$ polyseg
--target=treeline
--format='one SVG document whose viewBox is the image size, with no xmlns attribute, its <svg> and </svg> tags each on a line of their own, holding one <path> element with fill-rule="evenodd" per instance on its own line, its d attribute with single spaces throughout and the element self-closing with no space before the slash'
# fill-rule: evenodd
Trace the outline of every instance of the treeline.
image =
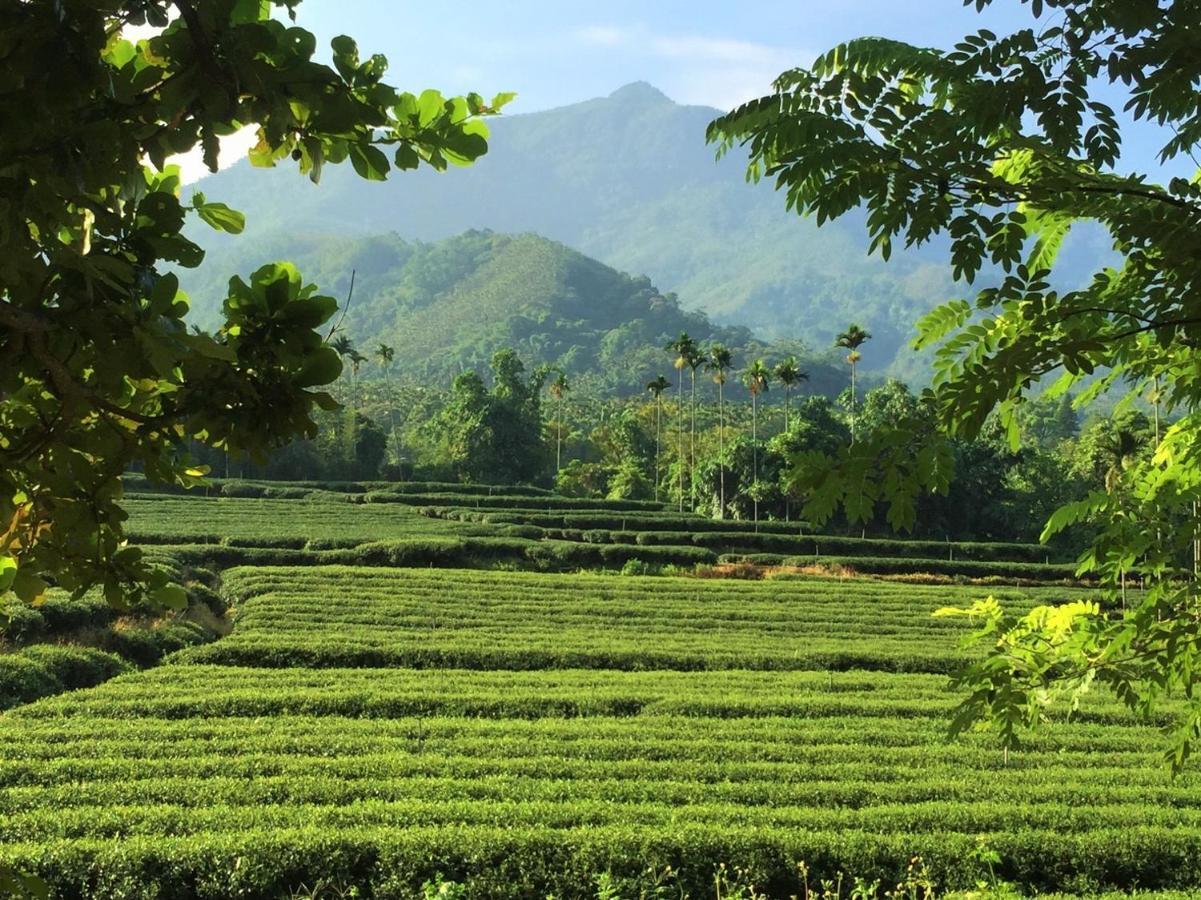
<svg viewBox="0 0 1201 900">
<path fill-rule="evenodd" d="M 677 372 L 651 379 L 644 398 L 608 398 L 575 392 L 565 374 L 543 366 L 530 371 L 512 349 L 495 353 L 487 377 L 473 371 L 461 373 L 450 386 L 398 385 L 386 377 L 359 379 L 351 365 L 337 390 L 344 409 L 323 415 L 316 438 L 292 443 L 262 465 L 197 451 L 196 457 L 217 475 L 286 480 L 411 480 L 537 484 L 570 496 L 660 500 L 685 511 L 732 520 L 796 520 L 804 500 L 789 492 L 790 459 L 805 451 L 835 452 L 852 440 L 852 428 L 862 440 L 880 428 L 915 419 L 934 429 L 934 417 L 902 382 L 890 381 L 856 397 L 850 387 L 835 399 L 805 394 L 804 375 L 792 360 L 754 360 L 737 371 L 718 344 L 701 350 L 677 338 L 663 360 Z M 999 427 L 987 428 L 980 440 L 952 442 L 956 471 L 947 492 L 921 498 L 914 536 L 940 540 L 1034 540 L 1053 509 L 1092 490 L 1121 491 L 1124 472 L 1152 445 L 1157 422 L 1137 411 L 1080 422 L 1069 397 L 1031 399 L 1022 409 L 1023 447 L 1014 452 Z M 889 533 L 882 512 L 865 526 L 835 520 L 822 530 L 861 534 Z M 751 399 L 731 401 L 724 396 L 727 381 L 745 384 Z M 1070 534 L 1061 540 L 1074 545 L 1083 536 Z"/>
</svg>

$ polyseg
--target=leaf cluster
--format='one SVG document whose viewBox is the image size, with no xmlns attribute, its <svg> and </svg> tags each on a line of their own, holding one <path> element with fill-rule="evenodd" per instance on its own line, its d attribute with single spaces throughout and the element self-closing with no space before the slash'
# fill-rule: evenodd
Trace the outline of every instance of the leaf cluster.
<svg viewBox="0 0 1201 900">
<path fill-rule="evenodd" d="M 383 177 L 390 166 L 377 146 L 388 147 L 398 168 L 468 163 L 486 150 L 484 117 L 508 101 L 402 94 L 382 81 L 387 62 L 379 55 L 362 62 L 349 38 L 334 39 L 334 66 L 317 63 L 313 35 L 273 17 L 273 5 L 293 14 L 294 3 L 245 0 L 114 0 L 103 3 L 16 4 L 0 11 L 0 147 L 0 358 L 0 591 L 35 601 L 50 580 L 77 593 L 99 583 L 115 605 L 148 597 L 168 606 L 181 597 L 124 539 L 120 475 L 133 466 L 153 479 L 188 486 L 204 476 L 181 449 L 190 440 L 253 456 L 314 430 L 313 409 L 334 403 L 320 388 L 337 377 L 341 365 L 319 332 L 337 307 L 285 264 L 272 264 L 230 284 L 222 324 L 211 333 L 188 329 L 188 300 L 166 268 L 199 266 L 204 252 L 183 233 L 190 218 L 236 235 L 245 225 L 242 215 L 198 192 L 185 202 L 173 156 L 197 149 L 215 172 L 221 137 L 256 126 L 255 163 L 270 165 L 289 158 L 316 180 L 324 163 L 348 159 L 365 178 Z M 135 41 L 124 38 L 126 25 L 158 27 L 155 35 Z"/>
</svg>

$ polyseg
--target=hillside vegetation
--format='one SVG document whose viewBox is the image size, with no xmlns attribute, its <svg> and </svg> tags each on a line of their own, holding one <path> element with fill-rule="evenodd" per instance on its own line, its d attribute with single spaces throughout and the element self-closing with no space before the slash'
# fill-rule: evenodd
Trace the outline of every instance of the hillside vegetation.
<svg viewBox="0 0 1201 900">
<path fill-rule="evenodd" d="M 604 392 L 641 393 L 648 378 L 671 368 L 663 343 L 685 330 L 699 340 L 724 342 L 743 358 L 771 351 L 746 328 L 715 326 L 704 314 L 683 310 L 674 296 L 661 294 L 649 278 L 621 273 L 560 243 L 531 234 L 511 235 L 473 230 L 435 243 L 408 241 L 394 234 L 359 237 L 316 235 L 278 236 L 230 245 L 229 271 L 205 268 L 191 286 L 199 321 L 214 325 L 230 271 L 246 274 L 267 258 L 290 258 L 306 276 L 343 300 L 351 297 L 343 331 L 367 352 L 382 340 L 396 349 L 391 371 L 400 379 L 442 385 L 464 369 L 483 369 L 499 347 L 513 347 L 529 365 L 552 364 L 572 376 L 590 376 L 581 386 Z M 836 394 L 846 382 L 844 367 L 825 349 L 819 356 L 807 355 L 812 387 L 819 393 Z M 803 347 L 795 342 L 778 342 L 779 355 L 795 353 Z"/>
<path fill-rule="evenodd" d="M 248 216 L 246 233 L 237 239 L 198 231 L 194 238 L 211 250 L 199 278 L 222 277 L 272 258 L 290 235 L 364 236 L 394 231 L 406 239 L 435 241 L 475 228 L 542 234 L 621 270 L 647 275 L 660 290 L 677 292 L 685 309 L 706 311 L 717 323 L 747 326 L 767 337 L 799 337 L 816 347 L 827 346 L 847 320 L 868 321 L 877 339 L 866 365 L 924 373 L 906 347 L 915 318 L 955 292 L 939 256 L 928 251 L 898 252 L 890 264 L 866 255 L 859 224 L 848 219 L 819 228 L 786 212 L 769 185 L 746 186 L 743 161 L 732 156 L 718 164 L 704 139 L 705 127 L 720 111 L 706 107 L 678 105 L 649 85 L 638 82 L 609 96 L 539 113 L 501 117 L 493 123 L 489 154 L 475 165 L 447 177 L 427 172 L 381 183 L 362 184 L 346 167 L 328 167 L 318 187 L 290 171 L 253 169 L 245 162 L 203 180 L 199 185 L 211 199 L 231 201 Z M 290 255 L 326 290 L 339 292 L 328 271 L 310 271 L 301 252 Z"/>
</svg>

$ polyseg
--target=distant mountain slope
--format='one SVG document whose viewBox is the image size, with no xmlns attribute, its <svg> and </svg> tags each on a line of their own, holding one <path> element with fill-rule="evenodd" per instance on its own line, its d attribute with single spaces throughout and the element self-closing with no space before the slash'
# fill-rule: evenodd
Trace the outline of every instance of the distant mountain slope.
<svg viewBox="0 0 1201 900">
<path fill-rule="evenodd" d="M 703 314 L 682 310 L 672 297 L 663 297 L 647 277 L 626 275 L 563 245 L 532 234 L 511 235 L 472 231 L 434 243 L 410 242 L 394 235 L 360 237 L 312 235 L 239 242 L 224 255 L 231 271 L 245 275 L 264 259 L 287 258 L 297 263 L 305 277 L 344 301 L 350 290 L 350 271 L 355 271 L 354 291 L 345 324 L 347 333 L 366 356 L 382 341 L 396 348 L 394 371 L 398 377 L 443 383 L 465 368 L 484 369 L 498 347 L 513 346 L 528 364 L 549 363 L 562 367 L 580 387 L 605 392 L 638 393 L 655 374 L 671 374 L 671 358 L 662 345 L 683 330 L 701 341 L 720 340 L 733 348 L 740 368 L 756 355 L 780 357 L 799 348 L 789 346 L 767 347 L 744 328 L 714 326 Z M 828 355 L 804 360 L 811 373 L 810 390 L 834 395 L 846 385 L 845 367 Z M 215 267 L 191 282 L 199 321 L 213 324 L 219 297 L 224 295 Z"/>
<path fill-rule="evenodd" d="M 543 234 L 624 271 L 646 273 L 661 290 L 678 292 L 682 306 L 706 311 L 715 321 L 746 326 L 763 335 L 799 338 L 822 348 L 852 319 L 862 321 L 876 337 L 865 349 L 865 366 L 889 364 L 911 335 L 913 319 L 953 292 L 942 253 L 899 253 L 889 265 L 867 257 L 860 223 L 847 218 L 821 228 L 786 211 L 781 197 L 768 185 L 747 186 L 739 158 L 716 161 L 702 134 L 717 110 L 675 104 L 649 85 L 633 83 L 606 97 L 557 109 L 495 119 L 489 154 L 472 168 L 445 173 L 399 173 L 383 184 L 362 182 L 346 167 L 328 167 L 317 188 L 291 170 L 253 170 L 246 162 L 202 181 L 205 193 L 245 211 L 249 220 L 247 234 L 232 240 L 198 234 L 212 251 L 205 268 L 229 274 L 229 248 L 264 242 L 282 234 L 370 235 L 394 231 L 406 239 L 436 240 L 474 228 Z"/>
</svg>

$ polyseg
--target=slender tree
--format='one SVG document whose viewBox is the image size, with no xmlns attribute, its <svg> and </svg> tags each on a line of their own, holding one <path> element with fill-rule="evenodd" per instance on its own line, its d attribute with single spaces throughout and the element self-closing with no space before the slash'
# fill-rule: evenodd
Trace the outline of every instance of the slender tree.
<svg viewBox="0 0 1201 900">
<path fill-rule="evenodd" d="M 357 411 L 358 405 L 358 378 L 361 368 L 369 359 L 355 349 L 352 349 L 348 355 L 351 362 L 352 388 L 351 396 L 352 404 L 352 410 Z"/>
<path fill-rule="evenodd" d="M 391 374 L 391 367 L 395 357 L 395 348 L 381 342 L 376 347 L 374 355 L 384 375 L 390 424 L 390 439 L 392 443 L 396 461 L 399 461 L 399 444 L 397 439 L 394 400 L 392 391 Z"/>
<path fill-rule="evenodd" d="M 696 342 L 685 332 L 681 332 L 677 338 L 667 344 L 665 348 L 674 354 L 673 364 L 679 373 L 678 388 L 678 418 L 677 433 L 678 437 L 680 481 L 679 512 L 683 511 L 685 488 L 685 450 L 684 446 L 683 369 L 689 365 L 689 361 L 696 352 Z"/>
<path fill-rule="evenodd" d="M 847 357 L 847 361 L 851 368 L 851 443 L 855 441 L 856 380 L 857 366 L 862 357 L 858 348 L 872 338 L 871 334 L 855 323 L 851 323 L 846 330 L 838 335 L 835 342 L 836 346 L 850 351 Z"/>
<path fill-rule="evenodd" d="M 556 376 L 549 386 L 548 390 L 556 402 L 556 474 L 561 470 L 562 424 L 562 412 L 565 395 L 570 391 L 570 386 L 566 375 L 562 370 L 558 370 Z"/>
<path fill-rule="evenodd" d="M 367 362 L 368 358 L 352 347 L 346 356 L 351 361 L 351 400 L 346 431 L 346 459 L 353 464 L 357 457 L 358 430 L 359 390 L 359 375 L 362 365 Z"/>
<path fill-rule="evenodd" d="M 752 438 L 753 460 L 753 476 L 751 489 L 754 513 L 754 521 L 758 523 L 758 478 L 757 399 L 760 394 L 767 391 L 771 374 L 763 359 L 756 359 L 744 373 L 743 380 L 752 398 Z"/>
<path fill-rule="evenodd" d="M 713 380 L 717 387 L 719 418 L 719 513 L 718 518 L 723 519 L 726 507 L 725 496 L 725 483 L 724 472 L 725 468 L 724 449 L 724 387 L 728 373 L 732 367 L 732 353 L 728 348 L 718 342 L 710 345 L 706 369 L 712 373 Z"/>
<path fill-rule="evenodd" d="M 662 407 L 662 394 L 670 385 L 670 381 L 661 374 L 647 384 L 647 390 L 652 394 L 655 404 L 656 445 L 655 454 L 655 500 L 658 501 L 660 486 L 661 429 Z"/>
<path fill-rule="evenodd" d="M 686 363 L 690 371 L 690 443 L 689 460 L 690 482 L 690 498 L 693 512 L 696 508 L 695 473 L 696 467 L 696 373 L 706 362 L 706 355 L 703 349 L 694 342 L 687 355 Z"/>
<path fill-rule="evenodd" d="M 354 351 L 354 347 L 352 342 L 348 336 L 344 334 L 338 334 L 329 342 L 329 346 L 341 357 L 343 361 L 347 360 Z M 345 372 L 345 366 L 343 366 L 343 372 Z"/>
<path fill-rule="evenodd" d="M 790 398 L 792 389 L 809 380 L 808 372 L 800 370 L 796 356 L 791 356 L 774 366 L 773 375 L 783 388 L 785 396 L 784 411 L 784 431 L 788 432 L 790 425 Z"/>
</svg>

